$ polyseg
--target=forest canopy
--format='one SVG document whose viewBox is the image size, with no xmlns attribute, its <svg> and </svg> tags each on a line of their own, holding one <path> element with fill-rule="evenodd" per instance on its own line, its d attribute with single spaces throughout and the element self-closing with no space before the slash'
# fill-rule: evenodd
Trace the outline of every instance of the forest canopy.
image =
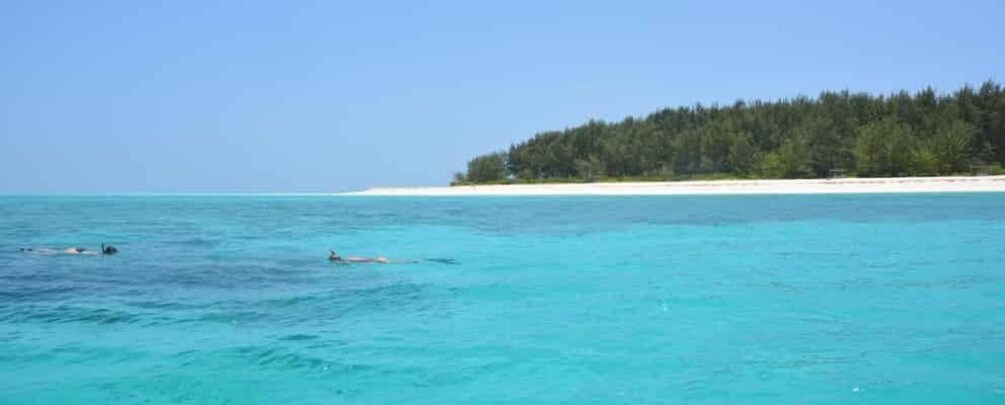
<svg viewBox="0 0 1005 405">
<path fill-rule="evenodd" d="M 954 92 L 941 94 L 929 87 L 912 94 L 905 90 L 888 96 L 847 92 L 824 92 L 814 99 L 803 97 L 773 101 L 738 101 L 729 106 L 701 105 L 664 109 L 642 118 L 630 117 L 615 123 L 592 120 L 580 126 L 559 131 L 542 132 L 505 150 L 478 156 L 469 161 L 466 172 L 454 175 L 454 184 L 616 180 L 668 180 L 698 178 L 824 178 L 838 172 L 863 177 L 951 175 L 971 172 L 976 167 L 998 172 L 1005 161 L 1005 94 L 1001 85 L 989 80 L 976 89 L 967 85 Z"/>
</svg>

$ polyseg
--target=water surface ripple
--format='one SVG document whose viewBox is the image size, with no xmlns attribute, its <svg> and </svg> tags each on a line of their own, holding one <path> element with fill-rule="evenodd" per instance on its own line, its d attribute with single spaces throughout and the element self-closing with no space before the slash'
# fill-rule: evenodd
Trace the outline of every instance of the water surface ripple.
<svg viewBox="0 0 1005 405">
<path fill-rule="evenodd" d="M 0 197 L 0 403 L 722 403 L 1005 403 L 1005 194 L 955 194 L 949 195 L 507 198 L 371 198 L 242 196 Z M 325 260 L 329 246 L 352 255 L 383 255 L 403 259 L 450 259 L 413 264 L 333 266 Z M 116 256 L 43 256 L 16 252 L 19 247 L 96 246 L 113 242 L 122 252 Z"/>
</svg>

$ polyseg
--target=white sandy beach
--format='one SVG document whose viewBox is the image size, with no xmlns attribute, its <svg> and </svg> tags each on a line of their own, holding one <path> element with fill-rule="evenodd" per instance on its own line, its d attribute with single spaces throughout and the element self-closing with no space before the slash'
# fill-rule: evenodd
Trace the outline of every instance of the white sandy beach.
<svg viewBox="0 0 1005 405">
<path fill-rule="evenodd" d="M 476 186 L 375 188 L 357 192 L 343 193 L 339 195 L 362 196 L 511 196 L 606 195 L 744 195 L 767 194 L 842 194 L 865 193 L 934 193 L 957 192 L 1005 192 L 1005 176 L 984 176 L 980 177 L 927 177 L 881 178 L 814 179 L 802 180 L 726 180 L 704 181 L 652 182 L 572 183 L 568 184 L 492 185 Z"/>
</svg>

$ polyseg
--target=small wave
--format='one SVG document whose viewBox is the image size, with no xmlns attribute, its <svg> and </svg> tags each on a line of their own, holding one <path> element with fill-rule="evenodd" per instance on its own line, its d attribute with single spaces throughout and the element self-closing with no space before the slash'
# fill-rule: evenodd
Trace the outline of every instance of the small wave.
<svg viewBox="0 0 1005 405">
<path fill-rule="evenodd" d="M 302 341 L 315 340 L 321 337 L 317 335 L 307 334 L 290 334 L 292 335 L 287 335 L 279 338 L 279 340 L 290 341 Z"/>
<path fill-rule="evenodd" d="M 78 323 L 107 325 L 116 324 L 130 324 L 138 322 L 141 318 L 136 314 L 123 311 L 101 308 L 89 308 L 62 306 L 55 307 L 33 306 L 20 306 L 11 308 L 8 313 L 0 313 L 0 321 L 13 323 L 22 322 L 63 323 Z"/>
<path fill-rule="evenodd" d="M 313 355 L 291 351 L 279 347 L 269 346 L 245 346 L 234 349 L 228 350 L 230 356 L 241 358 L 251 363 L 256 367 L 281 369 L 286 370 L 295 369 L 337 373 L 342 375 L 363 372 L 373 371 L 378 367 L 364 364 L 346 363 Z M 184 356 L 194 358 L 189 363 L 201 361 L 205 353 L 195 352 Z"/>
<path fill-rule="evenodd" d="M 31 287 L 19 286 L 15 289 L 4 289 L 0 290 L 0 301 L 4 301 L 8 300 L 15 301 L 23 301 L 40 300 L 57 299 L 78 291 L 78 288 L 70 285 L 55 285 L 53 286 L 47 286 Z"/>
<path fill-rule="evenodd" d="M 193 247 L 214 247 L 220 244 L 219 240 L 210 239 L 198 237 L 193 238 L 180 240 L 169 242 L 168 243 L 182 246 Z"/>
<path fill-rule="evenodd" d="M 261 320 L 266 318 L 266 314 L 256 311 L 220 311 L 202 315 L 196 319 L 199 321 L 222 323 L 240 323 L 251 322 Z"/>
<path fill-rule="evenodd" d="M 161 301 L 149 300 L 147 301 L 134 301 L 126 302 L 125 304 L 131 307 L 142 309 L 169 311 L 183 311 L 204 308 L 206 304 L 190 304 L 173 301 Z"/>
<path fill-rule="evenodd" d="M 461 264 L 454 259 L 444 258 L 427 258 L 429 259 L 425 259 L 425 261 L 449 265 L 456 265 Z"/>
<path fill-rule="evenodd" d="M 393 284 L 374 287 L 333 291 L 323 294 L 314 293 L 307 295 L 300 295 L 262 301 L 264 305 L 272 307 L 289 307 L 302 306 L 327 305 L 340 303 L 349 304 L 357 304 L 361 302 L 382 303 L 396 303 L 403 299 L 413 301 L 419 299 L 427 287 L 419 284 Z"/>
</svg>

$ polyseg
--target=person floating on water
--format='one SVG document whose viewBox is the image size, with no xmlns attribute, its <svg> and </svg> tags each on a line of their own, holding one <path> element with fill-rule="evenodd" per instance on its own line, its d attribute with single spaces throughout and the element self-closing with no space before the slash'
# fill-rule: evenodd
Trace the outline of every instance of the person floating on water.
<svg viewBox="0 0 1005 405">
<path fill-rule="evenodd" d="M 344 258 L 337 254 L 333 249 L 329 249 L 330 254 L 329 257 L 329 261 L 337 263 L 379 263 L 384 264 L 391 263 L 391 261 L 385 257 L 381 256 L 373 257 L 363 257 L 359 256 L 347 257 Z M 398 261 L 394 263 L 409 263 L 409 261 Z"/>
<path fill-rule="evenodd" d="M 85 248 L 72 246 L 65 249 L 59 250 L 60 249 L 42 248 L 20 248 L 19 251 L 25 253 L 32 253 L 44 255 L 56 255 L 60 254 L 73 255 L 97 255 L 100 253 L 98 252 L 91 251 Z M 100 254 L 107 255 L 113 255 L 118 253 L 118 249 L 110 245 L 101 244 Z"/>
<path fill-rule="evenodd" d="M 71 247 L 66 249 L 62 252 L 65 254 L 73 254 L 92 255 L 97 253 L 90 251 L 86 250 L 88 249 L 78 247 Z"/>
<path fill-rule="evenodd" d="M 333 263 L 341 263 L 345 264 L 356 263 L 368 263 L 391 264 L 414 264 L 422 262 L 428 262 L 451 265 L 459 264 L 454 259 L 436 258 L 417 260 L 391 260 L 383 256 L 369 257 L 356 256 L 350 257 L 342 257 L 337 252 L 332 249 L 329 249 L 329 261 Z"/>
<path fill-rule="evenodd" d="M 60 250 L 47 248 L 29 249 L 27 251 L 36 253 L 41 254 L 49 254 L 54 255 L 58 254 L 73 255 L 96 255 L 99 253 L 92 251 L 90 251 L 84 248 L 72 246 L 65 249 Z"/>
</svg>

